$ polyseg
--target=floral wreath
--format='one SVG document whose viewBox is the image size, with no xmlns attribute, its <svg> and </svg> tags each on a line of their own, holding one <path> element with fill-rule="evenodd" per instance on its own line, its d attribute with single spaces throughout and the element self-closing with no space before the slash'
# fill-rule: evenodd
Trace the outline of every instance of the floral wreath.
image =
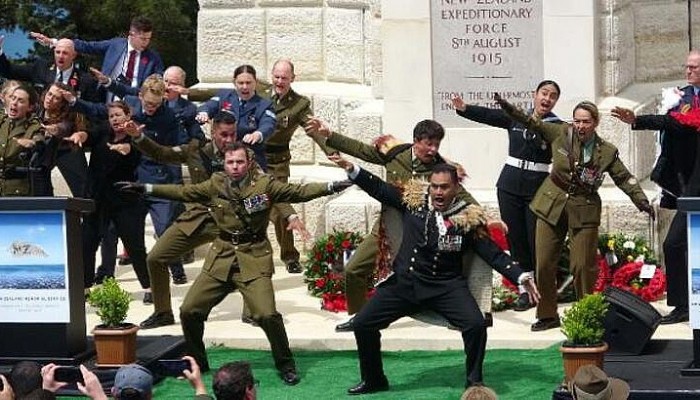
<svg viewBox="0 0 700 400">
<path fill-rule="evenodd" d="M 345 231 L 335 231 L 325 235 L 316 240 L 312 248 L 307 254 L 307 259 L 305 263 L 304 280 L 311 295 L 321 298 L 321 308 L 326 310 L 335 312 L 347 310 L 345 290 L 344 263 L 349 256 L 363 240 L 363 236 L 357 232 Z M 372 282 L 368 282 L 368 287 L 372 287 Z"/>
<path fill-rule="evenodd" d="M 648 302 L 656 301 L 662 297 L 666 289 L 666 277 L 661 268 L 657 266 L 652 279 L 641 279 L 639 276 L 644 264 L 644 261 L 628 262 L 618 269 L 613 275 L 611 285 L 639 296 L 644 300 Z"/>
</svg>

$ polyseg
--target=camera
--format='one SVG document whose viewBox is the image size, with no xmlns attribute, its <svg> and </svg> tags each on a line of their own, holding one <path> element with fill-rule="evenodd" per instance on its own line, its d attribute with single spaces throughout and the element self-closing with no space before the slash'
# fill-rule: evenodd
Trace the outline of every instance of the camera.
<svg viewBox="0 0 700 400">
<path fill-rule="evenodd" d="M 74 383 L 79 382 L 83 383 L 83 376 L 81 371 L 79 367 L 71 366 L 59 366 L 54 371 L 54 380 L 60 382 Z"/>
<path fill-rule="evenodd" d="M 189 361 L 185 359 L 163 359 L 158 361 L 160 373 L 162 375 L 175 377 L 184 376 L 183 370 L 190 370 L 191 366 Z"/>
</svg>

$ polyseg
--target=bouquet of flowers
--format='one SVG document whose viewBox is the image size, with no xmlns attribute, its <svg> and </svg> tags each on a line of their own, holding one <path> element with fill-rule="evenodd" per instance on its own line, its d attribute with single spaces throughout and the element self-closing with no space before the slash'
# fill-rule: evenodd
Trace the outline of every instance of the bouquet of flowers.
<svg viewBox="0 0 700 400">
<path fill-rule="evenodd" d="M 359 233 L 347 231 L 335 231 L 321 237 L 315 242 L 313 247 L 307 254 L 305 265 L 304 278 L 309 292 L 314 296 L 322 298 L 322 309 L 336 312 L 346 310 L 344 267 L 345 263 L 360 242 L 364 239 Z"/>
<path fill-rule="evenodd" d="M 639 259 L 644 260 L 649 263 L 655 263 L 655 259 L 654 254 L 648 243 L 644 238 L 637 236 L 632 236 L 620 233 L 604 233 L 599 235 L 598 244 L 598 251 L 605 259 L 609 267 L 614 270 L 623 265 Z"/>
</svg>

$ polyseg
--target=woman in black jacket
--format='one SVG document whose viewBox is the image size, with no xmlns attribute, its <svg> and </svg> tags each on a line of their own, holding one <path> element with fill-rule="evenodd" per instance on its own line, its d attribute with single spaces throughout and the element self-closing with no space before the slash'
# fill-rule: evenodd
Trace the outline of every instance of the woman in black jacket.
<svg viewBox="0 0 700 400">
<path fill-rule="evenodd" d="M 496 185 L 500 214 L 508 229 L 507 236 L 512 257 L 519 262 L 524 271 L 532 272 L 535 268 L 535 235 L 536 217 L 528 207 L 537 190 L 549 173 L 552 156 L 550 145 L 542 139 L 541 134 L 528 129 L 509 118 L 503 110 L 465 104 L 461 97 L 454 97 L 452 102 L 458 115 L 473 121 L 508 130 L 509 144 L 508 156 Z M 552 111 L 560 96 L 560 87 L 555 81 L 545 80 L 538 84 L 534 94 L 534 108 L 529 112 L 544 121 L 553 122 L 562 122 Z M 525 311 L 531 307 L 527 294 L 521 286 L 519 298 L 514 307 L 515 311 Z"/>
</svg>

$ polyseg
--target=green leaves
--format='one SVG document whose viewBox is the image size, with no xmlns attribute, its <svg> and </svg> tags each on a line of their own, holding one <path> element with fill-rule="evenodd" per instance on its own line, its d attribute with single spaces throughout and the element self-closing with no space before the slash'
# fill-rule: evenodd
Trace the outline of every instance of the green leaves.
<svg viewBox="0 0 700 400">
<path fill-rule="evenodd" d="M 106 327 L 117 327 L 125 322 L 131 299 L 131 295 L 126 290 L 122 289 L 114 278 L 111 277 L 104 280 L 103 284 L 97 287 L 91 291 L 88 300 L 89 304 L 93 307 L 97 308 L 96 312 Z"/>
<path fill-rule="evenodd" d="M 570 308 L 565 310 L 562 320 L 562 326 L 561 330 L 567 338 L 566 344 L 590 346 L 600 344 L 604 335 L 604 327 L 603 323 L 608 308 L 608 304 L 601 293 L 587 294 L 580 300 L 574 303 Z"/>
</svg>

